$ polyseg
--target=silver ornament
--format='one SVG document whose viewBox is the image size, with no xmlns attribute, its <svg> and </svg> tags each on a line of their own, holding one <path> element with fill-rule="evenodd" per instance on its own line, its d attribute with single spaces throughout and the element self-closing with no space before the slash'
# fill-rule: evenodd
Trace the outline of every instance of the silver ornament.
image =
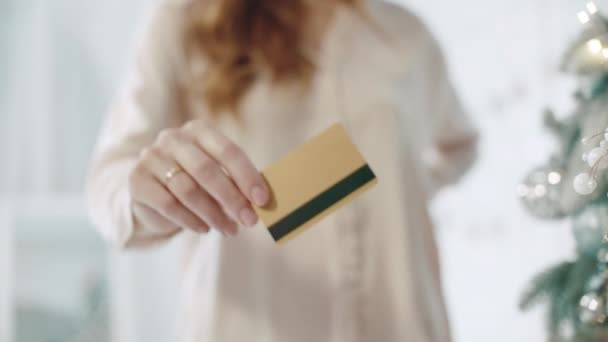
<svg viewBox="0 0 608 342">
<path fill-rule="evenodd" d="M 586 28 L 576 39 L 566 52 L 563 58 L 562 67 L 564 71 L 580 75 L 586 75 L 607 72 L 608 66 L 605 62 L 604 51 L 605 47 L 608 46 L 608 24 L 604 18 L 596 14 L 594 20 L 590 20 L 585 26 Z"/>
<path fill-rule="evenodd" d="M 606 284 L 608 273 L 607 271 L 603 271 L 601 272 L 596 274 L 591 277 L 588 282 L 587 286 L 587 290 L 592 291 L 601 295 L 603 292 L 606 285 Z"/>
<path fill-rule="evenodd" d="M 607 150 L 601 147 L 597 147 L 588 152 L 587 158 L 587 162 L 590 167 L 594 167 L 598 161 L 604 157 L 605 157 L 608 152 Z"/>
<path fill-rule="evenodd" d="M 517 192 L 520 199 L 523 204 L 533 216 L 544 219 L 554 219 L 563 217 L 564 215 L 560 202 L 563 184 L 564 174 L 562 170 L 556 167 L 548 166 L 544 166 L 533 170 L 517 188 Z"/>
<path fill-rule="evenodd" d="M 584 173 L 579 174 L 575 177 L 573 181 L 573 185 L 575 192 L 579 194 L 584 196 L 589 195 L 597 189 L 598 185 L 597 181 L 588 173 L 584 171 Z"/>
<path fill-rule="evenodd" d="M 597 259 L 601 264 L 608 265 L 608 247 L 604 246 L 597 251 Z"/>
<path fill-rule="evenodd" d="M 599 203 L 589 205 L 573 218 L 572 230 L 577 244 L 577 250 L 581 253 L 591 256 L 596 256 L 599 250 L 605 246 L 603 239 L 605 232 L 608 227 L 608 204 L 603 204 Z"/>
<path fill-rule="evenodd" d="M 589 292 L 582 296 L 579 302 L 579 319 L 582 323 L 589 324 L 601 324 L 605 322 L 607 318 L 605 311 L 605 298 L 602 296 L 594 292 Z"/>
<path fill-rule="evenodd" d="M 578 310 L 579 318 L 580 322 L 590 325 L 602 325 L 608 322 L 608 305 L 606 289 L 608 278 L 608 271 L 604 270 L 591 276 L 585 287 L 585 294 L 580 298 Z M 598 252 L 598 259 L 605 258 L 604 253 L 602 252 Z"/>
</svg>

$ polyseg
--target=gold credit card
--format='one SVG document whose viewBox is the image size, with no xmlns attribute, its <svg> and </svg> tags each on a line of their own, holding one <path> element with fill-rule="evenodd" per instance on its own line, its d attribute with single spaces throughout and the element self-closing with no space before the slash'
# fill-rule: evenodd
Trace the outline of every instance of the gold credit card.
<svg viewBox="0 0 608 342">
<path fill-rule="evenodd" d="M 375 175 L 354 144 L 341 124 L 334 124 L 323 132 L 289 153 L 266 169 L 262 173 L 270 188 L 272 196 L 270 203 L 264 207 L 255 208 L 261 220 L 268 228 L 271 235 L 276 242 L 284 242 L 305 230 L 377 183 Z"/>
</svg>

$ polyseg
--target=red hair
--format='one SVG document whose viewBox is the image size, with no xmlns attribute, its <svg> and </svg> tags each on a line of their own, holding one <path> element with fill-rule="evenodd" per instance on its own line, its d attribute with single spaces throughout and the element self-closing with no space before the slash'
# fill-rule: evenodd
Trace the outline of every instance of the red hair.
<svg viewBox="0 0 608 342">
<path fill-rule="evenodd" d="M 315 69 L 300 49 L 306 25 L 309 18 L 309 10 L 305 0 L 192 0 L 186 9 L 184 43 L 189 59 L 203 58 L 208 66 L 204 75 L 191 80 L 188 88 L 202 95 L 213 114 L 226 110 L 237 112 L 240 101 L 256 79 L 260 71 L 269 71 L 275 83 L 294 80 L 309 80 Z M 345 3 L 354 3 L 356 0 L 340 0 Z"/>
</svg>

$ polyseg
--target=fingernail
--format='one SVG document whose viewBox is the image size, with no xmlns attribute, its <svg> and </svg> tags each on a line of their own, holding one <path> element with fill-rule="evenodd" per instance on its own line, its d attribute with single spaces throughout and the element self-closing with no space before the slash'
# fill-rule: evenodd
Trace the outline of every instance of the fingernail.
<svg viewBox="0 0 608 342">
<path fill-rule="evenodd" d="M 256 224 L 258 219 L 256 214 L 252 209 L 248 208 L 245 208 L 240 211 L 240 216 L 243 223 L 247 226 L 252 226 Z"/>
<path fill-rule="evenodd" d="M 268 200 L 268 195 L 266 191 L 265 192 L 263 188 L 259 186 L 255 186 L 252 191 L 252 196 L 254 203 L 258 206 L 262 206 L 266 204 Z"/>
</svg>

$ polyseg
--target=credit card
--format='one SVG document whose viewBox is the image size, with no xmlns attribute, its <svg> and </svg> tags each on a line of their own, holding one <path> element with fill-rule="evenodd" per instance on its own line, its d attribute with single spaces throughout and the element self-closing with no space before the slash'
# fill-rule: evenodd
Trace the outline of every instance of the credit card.
<svg viewBox="0 0 608 342">
<path fill-rule="evenodd" d="M 271 190 L 271 202 L 263 207 L 255 207 L 256 212 L 269 231 L 273 239 L 278 243 L 286 242 L 340 208 L 377 183 L 376 176 L 341 124 L 337 123 L 290 152 L 282 158 L 265 169 L 262 173 Z"/>
</svg>

